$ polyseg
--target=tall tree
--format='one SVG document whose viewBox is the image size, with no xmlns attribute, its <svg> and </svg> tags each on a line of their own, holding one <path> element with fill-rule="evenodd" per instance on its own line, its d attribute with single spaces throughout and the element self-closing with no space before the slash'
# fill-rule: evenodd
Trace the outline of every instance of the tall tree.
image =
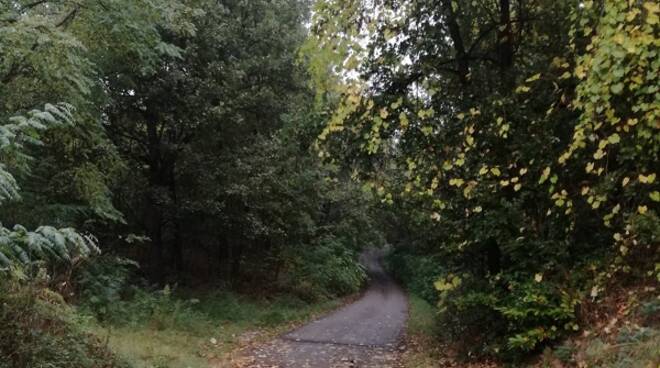
<svg viewBox="0 0 660 368">
<path fill-rule="evenodd" d="M 656 180 L 652 163 L 658 155 L 657 129 L 658 97 L 654 87 L 658 65 L 649 59 L 654 54 L 651 35 L 657 31 L 657 7 L 650 3 L 604 1 L 572 4 L 551 1 L 513 2 L 506 0 L 473 2 L 443 1 L 318 1 L 308 48 L 323 51 L 310 54 L 320 96 L 342 95 L 318 141 L 322 157 L 344 160 L 372 183 L 373 190 L 387 201 L 400 198 L 411 219 L 401 223 L 436 234 L 427 240 L 417 238 L 421 250 L 440 256 L 444 272 L 436 284 L 441 308 L 457 335 L 480 339 L 464 345 L 490 353 L 530 349 L 561 334 L 561 330 L 577 328 L 579 294 L 592 285 L 580 278 L 586 259 L 597 259 L 619 270 L 624 230 L 649 240 L 657 230 L 657 216 L 648 207 L 659 199 L 655 188 L 642 186 L 641 196 L 623 192 L 611 183 L 628 183 L 637 176 L 646 186 Z M 627 259 L 643 270 L 649 265 L 630 255 Z M 617 76 L 608 79 L 604 70 L 613 66 Z M 639 221 L 656 225 L 635 227 Z M 321 75 L 335 72 L 335 80 Z M 612 57 L 605 57 L 605 50 L 613 51 Z"/>
</svg>

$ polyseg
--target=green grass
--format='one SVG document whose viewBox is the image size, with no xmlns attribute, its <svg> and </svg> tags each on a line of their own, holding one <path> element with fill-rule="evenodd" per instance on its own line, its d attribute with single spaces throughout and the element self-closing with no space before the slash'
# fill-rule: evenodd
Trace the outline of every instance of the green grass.
<svg viewBox="0 0 660 368">
<path fill-rule="evenodd" d="M 437 327 L 436 322 L 437 308 L 419 297 L 415 295 L 410 295 L 409 299 L 410 313 L 410 317 L 408 323 L 408 333 L 417 334 L 421 334 L 429 336 L 434 336 Z"/>
<path fill-rule="evenodd" d="M 139 292 L 131 300 L 118 303 L 107 315 L 104 323 L 90 323 L 89 330 L 109 345 L 110 349 L 137 368 L 186 368 L 209 367 L 208 361 L 220 360 L 242 344 L 264 341 L 300 323 L 339 306 L 342 302 L 338 300 L 309 304 L 291 296 L 283 295 L 267 299 L 255 299 L 226 292 L 219 292 L 192 298 L 172 295 L 168 293 L 153 293 Z"/>
<path fill-rule="evenodd" d="M 405 368 L 426 368 L 439 367 L 439 362 L 441 357 L 436 342 L 436 335 L 437 323 L 436 318 L 437 312 L 437 308 L 427 302 L 414 294 L 409 294 L 409 316 L 406 333 L 408 345 L 408 350 L 403 357 Z"/>
</svg>

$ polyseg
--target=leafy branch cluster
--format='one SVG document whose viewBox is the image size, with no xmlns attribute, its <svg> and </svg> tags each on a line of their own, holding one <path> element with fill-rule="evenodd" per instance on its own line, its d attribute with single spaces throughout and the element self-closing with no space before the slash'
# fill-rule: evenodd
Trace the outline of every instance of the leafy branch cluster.
<svg viewBox="0 0 660 368">
<path fill-rule="evenodd" d="M 345 162 L 396 215 L 390 241 L 401 245 L 398 262 L 409 262 L 406 279 L 436 277 L 434 297 L 454 341 L 462 341 L 467 353 L 506 354 L 526 351 L 580 329 L 579 304 L 598 299 L 599 292 L 614 280 L 655 280 L 659 229 L 657 165 L 660 146 L 660 94 L 658 90 L 658 5 L 652 2 L 622 1 L 588 1 L 570 4 L 547 1 L 530 3 L 506 1 L 461 2 L 449 1 L 385 1 L 365 2 L 325 1 L 317 7 L 308 48 L 323 50 L 311 55 L 312 73 L 317 73 L 317 98 L 329 106 L 330 117 L 317 143 L 322 158 Z M 432 256 L 441 261 L 425 275 L 417 273 L 415 257 Z M 354 54 L 362 55 L 357 63 L 350 61 Z"/>
</svg>

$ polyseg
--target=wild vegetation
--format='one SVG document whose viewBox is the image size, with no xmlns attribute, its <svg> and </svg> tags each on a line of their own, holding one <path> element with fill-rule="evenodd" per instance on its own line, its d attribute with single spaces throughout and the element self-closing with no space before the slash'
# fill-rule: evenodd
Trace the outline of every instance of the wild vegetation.
<svg viewBox="0 0 660 368">
<path fill-rule="evenodd" d="M 258 329 L 267 335 L 337 305 L 339 298 L 359 291 L 367 276 L 357 257 L 364 248 L 391 243 L 388 266 L 412 295 L 410 366 L 428 366 L 452 360 L 520 364 L 631 367 L 658 364 L 659 193 L 660 109 L 659 5 L 654 1 L 634 0 L 536 1 L 368 0 L 0 0 L 0 367 L 201 367 L 233 350 L 244 332 Z"/>
<path fill-rule="evenodd" d="M 465 2 L 449 1 L 326 1 L 319 5 L 313 18 L 308 48 L 319 97 L 339 95 L 318 142 L 321 157 L 343 162 L 392 209 L 390 241 L 398 246 L 392 257 L 392 268 L 409 287 L 436 305 L 446 339 L 455 343 L 464 355 L 516 359 L 551 342 L 584 329 L 591 303 L 599 303 L 611 288 L 645 285 L 638 293 L 656 296 L 659 233 L 657 164 L 660 145 L 658 70 L 658 4 L 644 1 L 522 2 L 507 1 Z"/>
</svg>

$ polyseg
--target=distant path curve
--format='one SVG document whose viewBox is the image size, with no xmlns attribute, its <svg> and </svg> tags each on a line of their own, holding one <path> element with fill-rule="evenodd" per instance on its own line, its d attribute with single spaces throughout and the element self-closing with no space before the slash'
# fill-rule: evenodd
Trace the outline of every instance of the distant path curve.
<svg viewBox="0 0 660 368">
<path fill-rule="evenodd" d="M 381 368 L 397 367 L 397 346 L 402 335 L 407 317 L 407 298 L 403 291 L 382 268 L 382 250 L 369 250 L 362 255 L 361 259 L 366 268 L 371 280 L 370 286 L 359 300 L 338 310 L 332 314 L 308 324 L 250 352 L 250 362 L 244 366 L 253 368 L 266 367 L 291 368 L 342 368 L 346 367 Z"/>
</svg>

